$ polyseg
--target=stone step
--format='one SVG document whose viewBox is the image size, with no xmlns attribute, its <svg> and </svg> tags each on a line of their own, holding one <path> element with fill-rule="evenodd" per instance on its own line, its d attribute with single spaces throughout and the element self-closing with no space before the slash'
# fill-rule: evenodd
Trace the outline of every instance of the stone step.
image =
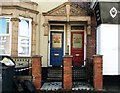
<svg viewBox="0 0 120 93">
<path fill-rule="evenodd" d="M 73 80 L 79 80 L 83 79 L 86 80 L 87 78 L 86 68 L 84 67 L 75 67 L 77 68 L 73 68 L 72 71 L 72 76 Z"/>
<path fill-rule="evenodd" d="M 51 67 L 53 68 L 48 68 L 47 80 L 50 81 L 62 81 L 62 68 L 60 67 Z"/>
<path fill-rule="evenodd" d="M 62 69 L 64 68 L 48 68 L 47 80 L 50 81 L 59 81 L 57 80 L 62 81 L 63 76 L 63 72 Z M 87 80 L 87 76 L 86 69 L 85 67 L 73 67 L 72 70 L 72 76 L 73 80 Z"/>
</svg>

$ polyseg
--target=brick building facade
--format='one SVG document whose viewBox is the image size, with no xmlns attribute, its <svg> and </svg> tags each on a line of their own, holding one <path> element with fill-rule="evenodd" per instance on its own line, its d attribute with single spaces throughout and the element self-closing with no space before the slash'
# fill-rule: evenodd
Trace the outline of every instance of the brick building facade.
<svg viewBox="0 0 120 93">
<path fill-rule="evenodd" d="M 71 0 L 67 2 L 61 2 L 57 3 L 55 2 L 48 5 L 48 4 L 49 3 L 36 1 L 38 3 L 30 2 L 25 2 L 18 0 L 18 2 L 14 2 L 8 3 L 3 2 L 0 6 L 0 22 L 5 24 L 6 28 L 2 29 L 0 33 L 0 41 L 2 42 L 0 46 L 0 54 L 3 55 L 9 55 L 13 57 L 21 57 L 25 58 L 26 57 L 30 57 L 32 60 L 32 69 L 33 81 L 35 85 L 38 90 L 41 86 L 41 83 L 44 77 L 46 81 L 46 79 L 50 68 L 58 67 L 63 68 L 63 73 L 62 78 L 64 83 L 63 86 L 66 89 L 71 89 L 72 87 L 73 74 L 72 70 L 75 68 L 79 68 L 86 67 L 88 71 L 86 73 L 88 74 L 87 81 L 88 82 L 92 78 L 90 77 L 94 77 L 92 82 L 96 90 L 97 89 L 102 89 L 103 87 L 102 61 L 102 56 L 98 55 L 99 56 L 92 56 L 96 54 L 97 48 L 97 40 L 96 33 L 97 35 L 96 26 L 97 26 L 96 22 L 96 18 L 94 14 L 95 11 L 91 10 L 90 7 L 90 2 L 71 2 Z M 36 55 L 40 55 L 44 57 L 33 56 Z M 9 37 L 11 39 L 5 39 Z M 97 64 L 98 61 L 101 64 Z M 4 24 L 0 24 L 2 27 L 3 25 Z M 91 63 L 88 62 L 93 62 L 91 66 Z M 69 64 L 65 62 L 70 62 Z M 5 44 L 8 43 L 7 45 Z M 69 78 L 68 80 L 66 79 Z"/>
</svg>

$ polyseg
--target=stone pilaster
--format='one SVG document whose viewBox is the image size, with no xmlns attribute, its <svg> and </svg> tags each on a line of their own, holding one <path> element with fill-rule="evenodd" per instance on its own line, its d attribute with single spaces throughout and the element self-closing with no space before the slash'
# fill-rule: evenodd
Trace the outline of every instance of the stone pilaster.
<svg viewBox="0 0 120 93">
<path fill-rule="evenodd" d="M 65 89 L 69 89 L 67 90 L 72 89 L 72 56 L 68 55 L 66 55 L 65 57 L 64 55 L 63 62 L 63 88 Z"/>
<path fill-rule="evenodd" d="M 48 36 L 49 32 L 49 22 L 48 24 L 47 22 L 43 24 L 44 30 L 44 36 Z"/>
<path fill-rule="evenodd" d="M 18 35 L 19 23 L 20 19 L 18 18 L 11 18 L 12 26 L 12 41 L 11 52 L 11 56 L 18 56 Z"/>
<path fill-rule="evenodd" d="M 100 55 L 94 55 L 93 58 L 93 80 L 94 88 L 95 90 L 99 90 L 103 89 L 103 79 L 102 70 L 103 58 L 102 57 L 104 56 Z"/>
<path fill-rule="evenodd" d="M 68 5 L 70 4 L 66 5 L 66 10 L 67 18 L 67 22 L 71 21 L 70 20 L 70 5 Z"/>
<path fill-rule="evenodd" d="M 31 51 L 32 55 L 36 55 L 36 36 L 37 24 L 36 22 L 32 21 L 32 49 L 31 47 L 32 51 L 31 49 L 32 53 Z"/>
</svg>

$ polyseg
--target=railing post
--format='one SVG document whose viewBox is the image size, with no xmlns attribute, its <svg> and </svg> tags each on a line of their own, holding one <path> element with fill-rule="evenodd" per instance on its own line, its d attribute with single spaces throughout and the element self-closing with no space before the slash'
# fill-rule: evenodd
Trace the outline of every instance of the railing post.
<svg viewBox="0 0 120 93">
<path fill-rule="evenodd" d="M 94 55 L 93 58 L 93 73 L 94 71 L 93 76 L 93 80 L 94 88 L 95 90 L 99 90 L 103 89 L 103 81 L 102 68 L 103 60 L 103 56 L 101 55 Z"/>
<path fill-rule="evenodd" d="M 34 86 L 35 84 L 36 89 L 40 89 L 41 87 L 41 81 L 42 77 L 41 70 L 42 56 L 34 55 L 36 56 L 32 56 L 32 70 L 33 82 Z"/>
<path fill-rule="evenodd" d="M 69 89 L 67 90 L 72 89 L 72 56 L 68 55 L 65 55 L 63 58 L 63 88 L 65 89 Z"/>
</svg>

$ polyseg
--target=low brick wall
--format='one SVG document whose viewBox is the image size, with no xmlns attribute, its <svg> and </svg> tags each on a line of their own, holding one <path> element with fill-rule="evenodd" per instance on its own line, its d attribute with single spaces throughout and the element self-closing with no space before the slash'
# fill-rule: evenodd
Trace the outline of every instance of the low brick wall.
<svg viewBox="0 0 120 93">
<path fill-rule="evenodd" d="M 93 80 L 94 88 L 95 90 L 99 90 L 103 89 L 103 81 L 102 68 L 103 61 L 102 60 L 102 55 L 94 55 L 93 58 L 93 73 L 94 71 L 93 76 Z"/>
<path fill-rule="evenodd" d="M 33 82 L 34 86 L 35 84 L 36 89 L 40 89 L 41 87 L 42 73 L 41 69 L 41 65 L 42 61 L 41 62 L 42 56 L 33 56 L 32 59 L 32 70 Z"/>
</svg>

